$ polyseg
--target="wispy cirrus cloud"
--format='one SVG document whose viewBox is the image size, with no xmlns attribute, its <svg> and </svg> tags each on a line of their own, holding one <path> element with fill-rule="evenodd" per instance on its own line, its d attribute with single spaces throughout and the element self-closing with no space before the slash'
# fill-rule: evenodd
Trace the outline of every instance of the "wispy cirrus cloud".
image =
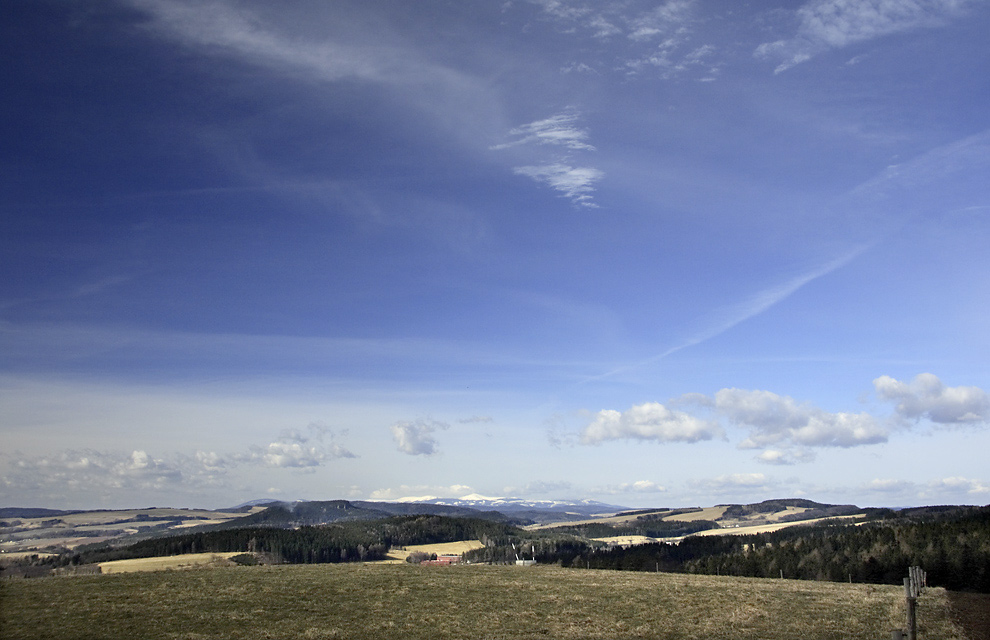
<svg viewBox="0 0 990 640">
<path fill-rule="evenodd" d="M 973 0 L 899 0 L 895 2 L 887 0 L 814 0 L 797 9 L 798 30 L 792 38 L 761 44 L 753 54 L 760 58 L 781 60 L 774 73 L 784 71 L 830 49 L 838 49 L 854 43 L 915 29 L 938 27 L 962 14 L 967 5 L 973 4 Z"/>
<path fill-rule="evenodd" d="M 432 65 L 412 55 L 410 51 L 386 46 L 360 46 L 331 37 L 311 40 L 288 34 L 244 5 L 220 0 L 209 0 L 205 2 L 190 2 L 182 0 L 128 0 L 131 5 L 145 12 L 151 19 L 146 25 L 150 30 L 188 46 L 208 49 L 266 67 L 287 70 L 325 81 L 333 81 L 350 78 L 381 82 L 407 82 L 415 78 L 445 75 L 450 71 Z"/>
<path fill-rule="evenodd" d="M 626 371 L 662 360 L 673 354 L 712 339 L 740 324 L 767 311 L 788 298 L 812 282 L 827 275 L 844 266 L 868 249 L 868 245 L 860 245 L 823 264 L 762 290 L 735 304 L 727 305 L 717 310 L 706 319 L 698 323 L 698 328 L 681 341 L 665 350 L 647 359 L 620 367 L 591 378 L 591 380 L 605 378 Z"/>
<path fill-rule="evenodd" d="M 121 0 L 148 16 L 141 26 L 149 32 L 210 57 L 237 61 L 277 77 L 314 84 L 354 81 L 399 89 L 389 95 L 405 111 L 413 110 L 431 119 L 459 139 L 473 146 L 480 124 L 493 118 L 492 97 L 488 87 L 469 72 L 434 57 L 429 49 L 406 37 L 401 24 L 394 23 L 390 13 L 370 4 L 368 16 L 346 10 L 342 3 L 299 3 L 280 6 L 274 11 L 269 4 L 227 0 Z M 252 169 L 243 157 L 243 148 L 238 148 L 238 163 Z M 253 159 L 255 165 L 263 165 L 262 159 Z M 217 152 L 230 154 L 226 148 Z"/>
<path fill-rule="evenodd" d="M 571 109 L 562 113 L 514 128 L 508 134 L 516 140 L 493 146 L 492 149 L 501 150 L 533 142 L 545 145 L 557 145 L 573 150 L 592 150 L 596 148 L 588 143 L 588 131 L 578 126 L 579 114 Z"/>
<path fill-rule="evenodd" d="M 667 38 L 657 45 L 655 49 L 645 55 L 629 59 L 625 63 L 625 69 L 631 73 L 637 73 L 651 67 L 659 70 L 661 78 L 668 79 L 681 74 L 693 68 L 703 70 L 702 82 L 715 80 L 721 69 L 721 64 L 713 61 L 717 50 L 714 46 L 706 44 L 684 52 L 684 40 L 680 38 Z"/>
<path fill-rule="evenodd" d="M 545 165 L 517 167 L 513 169 L 514 173 L 525 176 L 544 184 L 559 192 L 575 204 L 585 207 L 594 208 L 598 206 L 593 200 L 594 185 L 604 177 L 604 173 L 597 169 L 589 167 L 574 167 L 561 163 L 554 163 Z"/>
<path fill-rule="evenodd" d="M 695 41 L 692 25 L 699 20 L 696 0 L 669 0 L 659 3 L 604 3 L 551 0 L 531 0 L 541 8 L 544 14 L 566 32 L 578 37 L 590 37 L 599 41 L 609 41 L 615 56 L 603 64 L 603 60 L 589 60 L 568 65 L 564 70 L 616 72 L 633 75 L 650 70 L 658 71 L 661 79 L 669 79 L 692 70 L 700 71 L 703 80 L 714 80 L 723 64 L 712 56 L 716 50 L 711 44 Z"/>
<path fill-rule="evenodd" d="M 668 36 L 685 30 L 686 26 L 692 19 L 696 0 L 668 0 L 643 8 L 627 3 L 608 3 L 579 0 L 530 0 L 534 4 L 540 6 L 544 14 L 559 23 L 565 29 L 572 31 L 578 29 L 596 38 L 624 37 L 634 41 L 644 41 Z"/>
<path fill-rule="evenodd" d="M 528 148 L 530 156 L 535 155 L 542 156 L 540 163 L 514 167 L 513 172 L 530 178 L 555 190 L 578 206 L 593 208 L 597 207 L 593 200 L 594 185 L 604 177 L 604 173 L 596 168 L 584 166 L 573 166 L 572 158 L 578 153 L 594 151 L 595 147 L 588 142 L 589 132 L 578 124 L 581 116 L 575 109 L 569 108 L 561 113 L 514 128 L 509 133 L 513 140 L 493 146 L 492 150 L 500 151 L 513 148 Z M 561 152 L 549 157 L 540 150 L 545 147 Z"/>
</svg>

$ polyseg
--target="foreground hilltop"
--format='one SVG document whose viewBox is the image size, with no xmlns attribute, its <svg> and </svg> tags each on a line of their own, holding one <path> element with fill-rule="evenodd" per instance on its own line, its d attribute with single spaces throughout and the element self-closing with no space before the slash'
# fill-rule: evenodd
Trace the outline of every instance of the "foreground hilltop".
<svg viewBox="0 0 990 640">
<path fill-rule="evenodd" d="M 28 640 L 56 637 L 116 638 L 237 637 L 286 639 L 325 638 L 431 640 L 438 638 L 500 638 L 504 640 L 531 640 L 537 638 L 732 638 L 736 640 L 784 640 L 790 638 L 890 638 L 892 628 L 904 627 L 903 590 L 898 587 L 629 572 L 569 570 L 551 566 L 463 566 L 456 569 L 377 564 L 352 564 L 327 566 L 237 567 L 207 571 L 134 574 L 118 576 L 83 576 L 61 580 L 17 580 L 4 586 L 10 614 L 0 617 L 0 636 Z M 922 598 L 920 615 L 925 640 L 958 640 L 965 635 L 955 624 L 945 590 L 930 588 Z"/>
</svg>

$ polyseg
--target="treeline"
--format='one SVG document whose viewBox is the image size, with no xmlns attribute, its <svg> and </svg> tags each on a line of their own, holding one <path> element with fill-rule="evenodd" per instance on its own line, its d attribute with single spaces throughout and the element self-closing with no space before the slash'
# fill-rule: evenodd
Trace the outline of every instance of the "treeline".
<svg viewBox="0 0 990 640">
<path fill-rule="evenodd" d="M 583 568 L 642 571 L 660 571 L 757 577 L 900 584 L 911 566 L 921 566 L 927 573 L 929 584 L 953 590 L 966 590 L 990 593 L 990 507 L 906 512 L 902 517 L 890 511 L 886 520 L 878 520 L 859 526 L 838 523 L 813 526 L 797 526 L 770 533 L 746 536 L 698 536 L 685 538 L 678 544 L 658 543 L 626 547 L 604 547 L 581 541 L 562 542 L 556 549 L 551 541 L 532 545 L 537 561 Z M 494 555 L 493 550 L 482 550 L 476 553 Z"/>
<path fill-rule="evenodd" d="M 508 545 L 511 538 L 522 531 L 507 524 L 478 518 L 452 518 L 440 516 L 401 516 L 375 520 L 348 521 L 318 526 L 304 526 L 292 529 L 269 527 L 254 527 L 198 532 L 184 535 L 149 539 L 127 546 L 115 548 L 104 546 L 85 548 L 76 553 L 62 555 L 58 564 L 87 564 L 122 559 L 214 552 L 240 552 L 264 554 L 278 562 L 307 564 L 381 560 L 385 558 L 389 547 L 450 542 L 475 538 L 492 545 Z"/>
<path fill-rule="evenodd" d="M 722 573 L 758 577 L 780 577 L 820 580 L 900 584 L 910 566 L 921 566 L 927 573 L 929 584 L 953 590 L 973 590 L 990 594 L 990 507 L 955 510 L 950 514 L 925 514 L 920 517 L 914 514 L 892 520 L 874 522 L 859 527 L 851 525 L 785 529 L 774 533 L 740 538 L 731 550 L 686 562 L 683 570 L 696 573 Z"/>
</svg>

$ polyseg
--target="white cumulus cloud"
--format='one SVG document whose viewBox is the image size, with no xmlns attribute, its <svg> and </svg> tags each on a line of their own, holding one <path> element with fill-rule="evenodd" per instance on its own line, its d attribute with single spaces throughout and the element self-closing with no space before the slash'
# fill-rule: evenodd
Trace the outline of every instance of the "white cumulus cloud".
<svg viewBox="0 0 990 640">
<path fill-rule="evenodd" d="M 581 443 L 586 444 L 594 444 L 609 440 L 626 439 L 653 440 L 659 442 L 686 442 L 691 443 L 714 438 L 722 435 L 722 429 L 717 423 L 695 417 L 685 412 L 672 410 L 659 403 L 651 402 L 631 407 L 628 411 L 604 410 L 598 412 L 594 419 L 581 433 Z"/>
<path fill-rule="evenodd" d="M 443 430 L 450 427 L 446 423 L 435 421 L 421 420 L 417 421 L 405 421 L 397 422 L 390 427 L 394 440 L 399 451 L 411 455 L 433 455 L 439 452 L 438 445 L 433 435 L 437 430 Z"/>
<path fill-rule="evenodd" d="M 223 473 L 212 454 L 198 454 L 194 457 L 179 455 L 156 457 L 139 448 L 128 452 L 85 449 L 64 451 L 41 456 L 10 456 L 11 462 L 0 478 L 0 496 L 7 500 L 27 495 L 65 500 L 67 496 L 99 496 L 123 490 L 148 491 L 164 491 L 191 490 L 208 485 L 223 485 Z"/>
<path fill-rule="evenodd" d="M 336 436 L 332 430 L 317 424 L 310 424 L 305 433 L 294 429 L 284 430 L 277 439 L 263 447 L 252 447 L 249 453 L 231 456 L 231 461 L 259 464 L 272 468 L 314 469 L 336 458 L 352 458 L 357 457 L 345 448 L 333 441 Z"/>
<path fill-rule="evenodd" d="M 807 403 L 799 403 L 792 398 L 766 391 L 733 389 L 721 389 L 715 396 L 715 407 L 719 413 L 735 423 L 750 428 L 749 437 L 739 445 L 743 448 L 767 447 L 781 443 L 817 447 L 823 446 L 848 447 L 886 442 L 888 432 L 875 417 L 867 413 L 830 413 Z"/>
<path fill-rule="evenodd" d="M 910 383 L 899 381 L 887 375 L 876 378 L 873 383 L 878 396 L 883 400 L 897 403 L 895 410 L 898 417 L 907 420 L 927 419 L 934 423 L 943 424 L 965 424 L 986 423 L 990 418 L 990 397 L 983 389 L 973 386 L 946 387 L 938 377 L 930 373 L 923 373 L 916 376 Z"/>
<path fill-rule="evenodd" d="M 929 489 L 935 492 L 948 491 L 957 493 L 962 492 L 969 495 L 983 495 L 990 494 L 990 483 L 980 480 L 970 479 L 963 477 L 950 477 L 934 481 L 929 484 Z"/>
</svg>

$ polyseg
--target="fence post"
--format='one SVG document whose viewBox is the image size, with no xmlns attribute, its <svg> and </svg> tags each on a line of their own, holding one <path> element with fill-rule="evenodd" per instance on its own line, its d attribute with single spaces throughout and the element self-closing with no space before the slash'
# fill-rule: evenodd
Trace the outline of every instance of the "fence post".
<svg viewBox="0 0 990 640">
<path fill-rule="evenodd" d="M 908 569 L 908 576 L 903 581 L 905 592 L 907 615 L 907 630 L 905 635 L 899 630 L 895 631 L 893 636 L 896 640 L 899 633 L 908 640 L 917 640 L 917 599 L 920 595 L 923 588 L 927 586 L 926 581 L 926 573 L 919 567 L 913 566 Z"/>
<path fill-rule="evenodd" d="M 907 618 L 907 640 L 917 640 L 916 600 L 914 593 L 914 586 L 910 577 L 904 579 L 905 594 L 906 598 Z"/>
</svg>

